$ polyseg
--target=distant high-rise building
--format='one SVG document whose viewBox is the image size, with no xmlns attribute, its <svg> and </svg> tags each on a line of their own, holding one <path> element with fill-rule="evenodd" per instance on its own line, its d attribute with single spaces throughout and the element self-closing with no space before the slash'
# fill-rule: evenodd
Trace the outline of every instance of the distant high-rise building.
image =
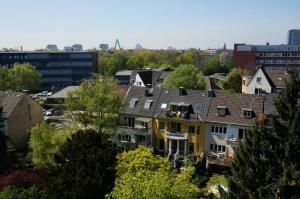
<svg viewBox="0 0 300 199">
<path fill-rule="evenodd" d="M 72 44 L 73 51 L 83 51 L 83 46 L 80 44 L 74 44 L 73 46 Z"/>
<path fill-rule="evenodd" d="M 142 47 L 142 45 L 138 43 L 137 45 L 136 43 L 135 49 L 141 49 Z"/>
<path fill-rule="evenodd" d="M 288 42 L 287 40 L 288 45 L 300 45 L 300 29 L 291 29 L 293 30 L 289 30 L 288 33 Z"/>
<path fill-rule="evenodd" d="M 50 51 L 54 50 L 54 51 L 58 50 L 57 45 L 54 44 L 50 44 L 46 46 L 47 50 L 51 50 Z"/>
<path fill-rule="evenodd" d="M 108 50 L 109 49 L 109 45 L 107 44 L 100 44 L 99 47 L 101 50 Z"/>
</svg>

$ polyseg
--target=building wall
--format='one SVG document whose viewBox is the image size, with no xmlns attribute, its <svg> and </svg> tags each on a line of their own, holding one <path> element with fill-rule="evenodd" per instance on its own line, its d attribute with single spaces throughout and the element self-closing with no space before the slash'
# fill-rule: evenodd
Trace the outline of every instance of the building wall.
<svg viewBox="0 0 300 199">
<path fill-rule="evenodd" d="M 181 133 L 186 133 L 188 134 L 187 141 L 188 139 L 187 148 L 188 155 L 189 153 L 188 148 L 189 150 L 189 143 L 193 143 L 194 145 L 194 151 L 193 155 L 199 155 L 204 151 L 205 147 L 205 132 L 206 134 L 205 127 L 205 123 L 201 122 L 193 122 L 188 120 L 184 121 L 175 120 L 169 119 L 163 119 L 153 118 L 152 121 L 152 131 L 153 129 L 152 138 L 152 143 L 153 147 L 157 150 L 159 150 L 159 141 L 160 139 L 164 140 L 165 152 L 168 150 L 167 144 L 167 138 L 166 133 L 169 132 L 170 126 L 171 126 L 171 122 L 176 122 L 181 123 Z M 191 125 L 195 126 L 195 133 L 193 134 L 188 133 L 188 127 Z M 163 131 L 159 129 L 159 122 L 163 122 L 165 127 Z M 198 134 L 197 132 L 198 126 L 200 131 Z"/>
<path fill-rule="evenodd" d="M 24 95 L 21 100 L 17 105 L 14 110 L 9 117 L 7 121 L 8 129 L 7 127 L 7 132 L 8 136 L 10 139 L 15 145 L 17 150 L 21 150 L 25 148 L 27 144 L 28 141 L 30 128 L 43 121 L 43 114 L 42 107 L 34 101 L 28 96 Z"/>
<path fill-rule="evenodd" d="M 230 124 L 218 123 L 212 122 L 208 122 L 206 126 L 206 139 L 205 150 L 208 151 L 213 151 L 209 148 L 211 144 L 225 146 L 231 145 L 227 140 L 227 139 L 234 138 L 238 139 L 239 131 L 241 129 L 245 129 L 250 128 L 247 126 Z M 220 127 L 224 128 L 224 126 L 227 130 L 226 134 L 222 133 L 218 133 L 212 132 L 212 126 L 216 127 Z"/>
<path fill-rule="evenodd" d="M 261 69 L 258 69 L 257 71 L 248 85 L 246 91 L 248 91 L 244 94 L 255 94 L 255 89 L 261 89 L 267 93 L 271 93 L 272 92 L 272 88 L 263 72 Z M 257 78 L 260 77 L 261 79 L 261 83 L 257 83 Z"/>
<path fill-rule="evenodd" d="M 44 87 L 50 87 L 54 86 L 63 87 L 69 85 L 79 84 L 82 79 L 90 78 L 90 76 L 98 71 L 98 56 L 97 52 L 4 52 L 0 54 L 0 67 L 5 66 L 12 67 L 14 63 L 29 63 L 33 65 L 38 71 L 42 77 Z"/>
<path fill-rule="evenodd" d="M 145 87 L 145 86 L 140 76 L 138 75 L 140 74 L 136 74 L 136 79 L 134 85 L 137 86 Z"/>
<path fill-rule="evenodd" d="M 280 45 L 256 45 L 234 44 L 233 61 L 233 66 L 239 68 L 247 69 L 251 71 L 254 71 L 258 65 L 262 66 L 268 70 L 286 70 L 286 68 L 292 69 L 293 68 L 300 68 L 300 46 Z"/>
</svg>

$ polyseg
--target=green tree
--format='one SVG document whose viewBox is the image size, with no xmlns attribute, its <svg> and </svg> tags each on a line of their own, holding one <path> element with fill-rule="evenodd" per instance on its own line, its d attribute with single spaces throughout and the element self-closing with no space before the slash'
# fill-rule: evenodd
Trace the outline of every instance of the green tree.
<svg viewBox="0 0 300 199">
<path fill-rule="evenodd" d="M 133 151 L 124 152 L 118 156 L 117 173 L 117 177 L 113 191 L 110 195 L 111 198 L 119 199 L 134 199 L 145 198 L 149 199 L 164 198 L 199 198 L 199 190 L 196 185 L 191 182 L 192 181 L 191 177 L 195 168 L 189 167 L 183 172 L 179 174 L 175 172 L 166 158 L 153 155 L 153 150 L 144 147 L 140 147 Z"/>
<path fill-rule="evenodd" d="M 100 134 L 92 130 L 85 131 L 79 131 L 75 134 L 62 146 L 59 153 L 55 158 L 55 162 L 57 166 L 54 167 L 51 173 L 50 183 L 49 188 L 51 196 L 55 198 L 104 198 L 105 194 L 109 193 L 113 187 L 115 176 L 115 170 L 117 150 L 116 146 L 109 141 L 108 141 Z"/>
<path fill-rule="evenodd" d="M 165 88 L 176 88 L 183 87 L 187 89 L 205 89 L 205 84 L 204 77 L 202 73 L 199 69 L 192 65 L 181 65 L 181 66 L 177 68 L 169 75 L 164 84 Z"/>
<path fill-rule="evenodd" d="M 12 89 L 15 90 L 19 91 L 26 90 L 33 90 L 39 88 L 39 87 L 41 84 L 42 80 L 40 75 L 29 63 L 25 63 L 21 64 L 17 63 L 13 66 L 11 73 L 12 73 L 11 76 L 13 81 L 12 85 L 13 85 Z"/>
<path fill-rule="evenodd" d="M 128 53 L 128 52 L 122 50 L 111 53 L 103 52 L 99 52 L 99 70 L 102 75 L 107 76 L 114 76 L 117 71 L 127 69 Z"/>
<path fill-rule="evenodd" d="M 300 141 L 299 137 L 300 119 L 300 108 L 297 101 L 300 90 L 300 84 L 299 80 L 293 72 L 290 80 L 287 82 L 285 92 L 275 100 L 275 106 L 278 114 L 272 117 L 271 127 L 265 128 L 262 123 L 257 122 L 251 130 L 245 134 L 245 140 L 241 142 L 232 164 L 232 176 L 230 180 L 230 198 L 299 198 L 300 194 L 300 164 L 299 160 L 300 152 Z"/>
<path fill-rule="evenodd" d="M 46 199 L 47 197 L 47 191 L 43 189 L 40 189 L 35 186 L 34 186 L 27 189 L 24 188 L 10 187 L 5 188 L 1 193 L 0 191 L 0 199 Z"/>
<path fill-rule="evenodd" d="M 39 124 L 31 129 L 31 131 L 29 141 L 29 147 L 32 151 L 30 155 L 31 155 L 32 162 L 37 166 L 40 167 L 49 167 L 53 165 L 54 163 L 54 155 L 58 152 L 60 147 L 66 142 L 67 138 L 71 136 L 71 135 L 77 128 L 78 127 L 74 124 L 70 124 L 66 126 L 65 126 L 61 129 L 55 129 L 46 123 L 44 123 L 46 122 Z"/>
<path fill-rule="evenodd" d="M 144 60 L 143 56 L 138 53 L 133 53 L 130 57 L 127 62 L 127 65 L 128 69 L 139 69 L 144 67 Z"/>
<path fill-rule="evenodd" d="M 5 67 L 0 67 L 0 91 L 6 91 L 11 89 L 12 83 L 12 78 L 10 69 L 8 69 L 8 68 L 4 66 Z"/>
<path fill-rule="evenodd" d="M 101 76 L 95 76 L 91 79 L 83 82 L 78 89 L 73 92 L 69 93 L 66 101 L 67 109 L 71 112 L 71 116 L 77 121 L 83 124 L 87 128 L 96 128 L 98 132 L 106 133 L 115 127 L 116 121 L 118 117 L 118 113 L 122 105 L 122 97 L 113 78 Z"/>
<path fill-rule="evenodd" d="M 233 90 L 234 92 L 241 93 L 242 89 L 242 79 L 243 71 L 240 69 L 235 68 L 233 69 L 232 69 L 226 78 L 224 82 L 222 82 L 222 87 L 225 89 Z"/>
<path fill-rule="evenodd" d="M 213 75 L 215 73 L 227 73 L 229 71 L 229 67 L 227 65 L 223 64 L 220 63 L 220 57 L 219 55 L 215 55 L 205 59 L 203 64 L 201 68 L 201 70 L 206 76 L 209 75 Z"/>
<path fill-rule="evenodd" d="M 177 57 L 177 62 L 182 65 L 185 64 L 194 65 L 198 67 L 200 66 L 201 57 L 200 54 L 199 50 L 195 49 L 190 49 L 186 51 L 182 54 Z"/>
</svg>

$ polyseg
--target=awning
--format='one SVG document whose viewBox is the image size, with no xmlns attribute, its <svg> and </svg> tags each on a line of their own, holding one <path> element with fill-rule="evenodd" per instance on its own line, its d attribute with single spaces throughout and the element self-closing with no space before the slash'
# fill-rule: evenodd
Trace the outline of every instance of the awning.
<svg viewBox="0 0 300 199">
<path fill-rule="evenodd" d="M 139 117 L 134 120 L 147 123 L 149 122 L 153 119 L 151 118 Z"/>
</svg>

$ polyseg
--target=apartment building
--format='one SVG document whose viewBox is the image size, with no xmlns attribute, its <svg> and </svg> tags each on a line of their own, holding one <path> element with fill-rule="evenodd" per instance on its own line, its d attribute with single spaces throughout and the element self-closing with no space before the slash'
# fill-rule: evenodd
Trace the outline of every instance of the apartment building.
<svg viewBox="0 0 300 199">
<path fill-rule="evenodd" d="M 10 68 L 16 63 L 30 63 L 41 74 L 43 83 L 43 87 L 49 88 L 54 87 L 64 87 L 70 85 L 75 85 L 80 83 L 84 79 L 90 78 L 92 74 L 98 71 L 98 58 L 97 52 L 83 51 L 74 52 L 54 51 L 49 52 L 45 51 L 28 52 L 20 51 L 18 52 L 0 52 L 0 67 L 6 66 Z"/>
<path fill-rule="evenodd" d="M 300 45 L 271 45 L 270 46 L 268 42 L 266 45 L 254 45 L 238 44 L 234 44 L 233 61 L 233 66 L 239 68 L 246 69 L 251 71 L 255 70 L 257 66 L 263 66 L 267 70 L 277 70 L 281 71 L 290 70 L 294 68 L 300 69 Z"/>
<path fill-rule="evenodd" d="M 9 142 L 13 145 L 16 150 L 21 150 L 26 147 L 29 135 L 30 128 L 34 126 L 38 123 L 43 121 L 43 114 L 42 107 L 38 103 L 31 99 L 31 97 L 23 93 L 17 92 L 0 92 L 0 115 L 3 120 L 3 124 L 1 125 L 9 139 Z"/>
</svg>

